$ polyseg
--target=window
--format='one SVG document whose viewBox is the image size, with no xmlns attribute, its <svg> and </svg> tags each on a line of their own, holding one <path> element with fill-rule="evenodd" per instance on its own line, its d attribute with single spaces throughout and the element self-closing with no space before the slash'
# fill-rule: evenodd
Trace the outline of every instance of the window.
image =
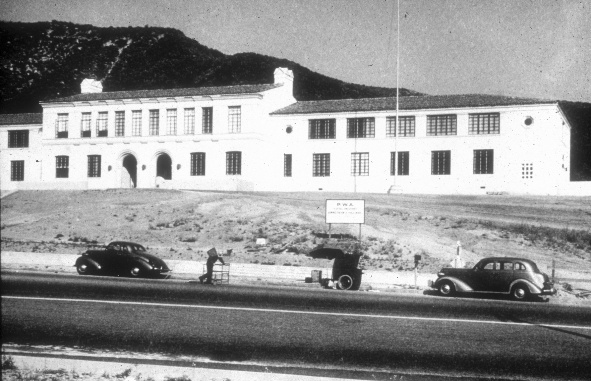
<svg viewBox="0 0 591 381">
<path fill-rule="evenodd" d="M 85 138 L 87 137 L 91 137 L 91 113 L 89 112 L 83 112 L 81 116 L 81 137 Z"/>
<path fill-rule="evenodd" d="M 347 121 L 348 128 L 347 129 L 347 138 L 373 138 L 375 135 L 375 118 L 348 118 Z"/>
<path fill-rule="evenodd" d="M 133 110 L 132 113 L 132 135 L 135 136 L 141 136 L 142 132 L 142 111 L 140 110 Z"/>
<path fill-rule="evenodd" d="M 213 107 L 205 107 L 203 108 L 202 109 L 202 133 L 205 134 L 212 134 L 213 122 Z"/>
<path fill-rule="evenodd" d="M 195 153 L 191 153 L 191 165 L 190 172 L 191 176 L 204 176 L 205 174 L 205 153 L 201 152 L 193 152 Z"/>
<path fill-rule="evenodd" d="M 523 163 L 522 166 L 522 179 L 532 179 L 533 177 L 533 163 Z"/>
<path fill-rule="evenodd" d="M 16 161 L 11 161 L 11 181 L 24 181 L 24 167 L 25 163 L 24 160 L 18 160 Z"/>
<path fill-rule="evenodd" d="M 175 109 L 168 109 L 167 112 L 167 135 L 176 135 L 177 131 L 177 110 Z"/>
<path fill-rule="evenodd" d="M 58 114 L 58 117 L 56 123 L 56 137 L 59 138 L 68 138 L 68 116 L 67 112 L 62 114 Z"/>
<path fill-rule="evenodd" d="M 453 135 L 457 135 L 457 115 L 430 115 L 427 119 L 427 136 Z"/>
<path fill-rule="evenodd" d="M 499 263 L 499 270 L 504 271 L 513 271 L 513 262 L 510 262 L 502 261 L 500 262 Z"/>
<path fill-rule="evenodd" d="M 149 113 L 149 135 L 151 136 L 155 136 L 159 135 L 159 110 L 150 110 Z"/>
<path fill-rule="evenodd" d="M 68 178 L 69 176 L 69 157 L 67 156 L 56 156 L 56 178 Z"/>
<path fill-rule="evenodd" d="M 355 152 L 351 154 L 351 176 L 369 176 L 369 153 L 357 153 Z"/>
<path fill-rule="evenodd" d="M 415 137 L 415 116 L 403 116 L 398 118 L 400 122 L 400 127 L 396 130 L 396 117 L 387 117 L 386 122 L 387 122 L 386 137 L 393 137 L 397 136 L 396 133 L 400 137 Z"/>
<path fill-rule="evenodd" d="M 391 152 L 390 167 L 390 174 L 395 176 L 394 168 L 398 168 L 397 169 L 396 175 L 402 176 L 403 175 L 409 175 L 409 152 L 399 152 L 396 154 L 396 152 Z M 396 155 L 399 163 L 396 164 Z"/>
<path fill-rule="evenodd" d="M 99 155 L 88 155 L 88 169 L 87 173 L 88 177 L 101 177 L 101 156 Z"/>
<path fill-rule="evenodd" d="M 469 114 L 469 135 L 492 134 L 500 134 L 500 118 L 499 113 L 483 113 L 481 114 Z"/>
<path fill-rule="evenodd" d="M 124 136 L 125 134 L 125 112 L 123 111 L 116 111 L 115 114 L 115 136 Z"/>
<path fill-rule="evenodd" d="M 231 151 L 226 153 L 226 175 L 241 175 L 241 151 Z"/>
<path fill-rule="evenodd" d="M 519 262 L 515 262 L 514 265 L 514 270 L 517 271 L 526 271 L 526 269 L 525 265 Z"/>
<path fill-rule="evenodd" d="M 240 133 L 241 131 L 241 106 L 230 106 L 228 109 L 228 132 L 231 133 Z"/>
<path fill-rule="evenodd" d="M 29 130 L 13 130 L 8 132 L 9 137 L 8 142 L 8 148 L 25 148 L 29 147 Z"/>
<path fill-rule="evenodd" d="M 330 154 L 326 153 L 320 154 L 313 154 L 313 177 L 326 177 L 330 176 Z"/>
<path fill-rule="evenodd" d="M 490 262 L 488 263 L 487 263 L 482 267 L 484 271 L 485 270 L 491 271 L 496 269 L 495 264 L 495 262 Z"/>
<path fill-rule="evenodd" d="M 185 108 L 184 111 L 184 133 L 187 134 L 194 134 L 195 132 L 195 109 L 193 108 Z"/>
<path fill-rule="evenodd" d="M 485 150 L 474 150 L 473 167 L 473 174 L 493 174 L 494 154 L 493 149 L 489 149 Z"/>
<path fill-rule="evenodd" d="M 292 175 L 292 154 L 284 154 L 284 177 L 291 177 Z"/>
<path fill-rule="evenodd" d="M 309 139 L 335 139 L 336 136 L 335 131 L 335 126 L 336 122 L 335 119 L 317 119 L 315 120 L 309 120 Z"/>
<path fill-rule="evenodd" d="M 99 137 L 107 137 L 108 135 L 108 112 L 99 112 L 98 115 L 96 124 L 97 128 L 97 131 L 96 136 Z"/>
<path fill-rule="evenodd" d="M 451 155 L 451 151 L 432 151 L 431 165 L 432 169 L 432 175 L 450 175 Z"/>
</svg>

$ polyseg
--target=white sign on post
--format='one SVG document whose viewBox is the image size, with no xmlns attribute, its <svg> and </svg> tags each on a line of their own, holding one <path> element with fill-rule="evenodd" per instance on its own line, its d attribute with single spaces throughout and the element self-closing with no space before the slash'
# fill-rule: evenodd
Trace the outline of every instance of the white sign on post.
<svg viewBox="0 0 591 381">
<path fill-rule="evenodd" d="M 365 200 L 330 200 L 326 199 L 326 224 L 365 224 L 365 217 L 364 213 L 365 209 Z"/>
</svg>

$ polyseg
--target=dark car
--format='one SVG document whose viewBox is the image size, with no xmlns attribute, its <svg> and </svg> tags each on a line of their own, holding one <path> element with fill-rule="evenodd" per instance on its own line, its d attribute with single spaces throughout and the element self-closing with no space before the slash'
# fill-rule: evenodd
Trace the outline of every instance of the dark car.
<svg viewBox="0 0 591 381">
<path fill-rule="evenodd" d="M 556 291 L 547 274 L 541 272 L 533 261 L 521 258 L 499 257 L 491 257 L 480 260 L 473 268 L 444 268 L 439 271 L 437 281 L 429 282 L 430 287 L 437 289 L 442 296 L 450 296 L 456 293 L 496 293 L 507 294 L 516 300 L 525 300 L 534 295 L 554 295 Z"/>
<path fill-rule="evenodd" d="M 341 249 L 335 248 L 319 248 L 309 253 L 309 256 L 316 259 L 320 258 L 325 259 L 334 260 L 332 272 L 332 278 L 322 278 L 318 280 L 323 287 L 327 287 L 329 281 L 335 281 L 337 289 L 346 290 L 359 290 L 362 277 L 362 270 L 358 268 L 358 266 L 361 254 L 355 253 L 344 253 Z"/>
<path fill-rule="evenodd" d="M 163 260 L 147 252 L 143 246 L 137 243 L 121 241 L 115 241 L 110 243 L 106 247 L 99 249 L 89 249 L 76 260 L 75 266 L 79 274 L 84 275 L 102 275 L 153 278 L 169 278 L 171 271 Z"/>
</svg>

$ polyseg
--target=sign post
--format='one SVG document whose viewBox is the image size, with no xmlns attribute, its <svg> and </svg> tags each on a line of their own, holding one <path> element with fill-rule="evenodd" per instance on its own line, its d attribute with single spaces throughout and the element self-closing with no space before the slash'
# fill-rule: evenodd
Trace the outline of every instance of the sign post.
<svg viewBox="0 0 591 381">
<path fill-rule="evenodd" d="M 359 224 L 359 240 L 361 240 L 361 225 L 365 223 L 365 200 L 353 199 L 355 200 L 341 200 L 327 199 L 326 202 L 325 217 L 325 221 L 329 226 L 329 239 L 331 236 L 331 227 L 333 223 L 340 224 Z"/>
</svg>

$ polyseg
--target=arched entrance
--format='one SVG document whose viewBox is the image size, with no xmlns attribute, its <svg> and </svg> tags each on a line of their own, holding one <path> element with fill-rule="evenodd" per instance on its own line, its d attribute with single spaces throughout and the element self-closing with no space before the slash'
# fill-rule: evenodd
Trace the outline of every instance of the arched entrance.
<svg viewBox="0 0 591 381">
<path fill-rule="evenodd" d="M 165 153 L 163 153 L 158 156 L 156 166 L 157 167 L 156 176 L 161 178 L 165 180 L 172 180 L 172 161 L 169 155 Z"/>
<path fill-rule="evenodd" d="M 128 154 L 123 158 L 122 162 L 121 187 L 124 188 L 137 188 L 137 160 L 134 155 Z"/>
</svg>

